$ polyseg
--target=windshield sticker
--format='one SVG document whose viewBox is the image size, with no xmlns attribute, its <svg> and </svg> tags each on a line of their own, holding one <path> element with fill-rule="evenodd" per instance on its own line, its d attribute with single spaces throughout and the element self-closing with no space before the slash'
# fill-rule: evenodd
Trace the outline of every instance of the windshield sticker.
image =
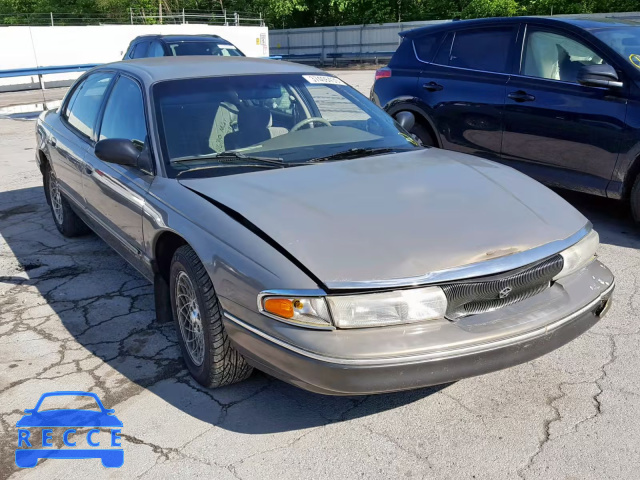
<svg viewBox="0 0 640 480">
<path fill-rule="evenodd" d="M 401 132 L 399 132 L 399 136 L 400 135 L 406 139 L 407 141 L 415 146 L 419 146 L 419 144 L 416 140 L 405 134 Z"/>
<path fill-rule="evenodd" d="M 629 57 L 630 62 L 635 66 L 638 68 L 640 68 L 640 55 L 638 54 L 631 54 Z"/>
<path fill-rule="evenodd" d="M 303 75 L 303 78 L 312 84 L 324 84 L 343 85 L 347 85 L 343 81 L 335 77 L 330 76 L 314 75 Z"/>
<path fill-rule="evenodd" d="M 236 47 L 232 45 L 226 45 L 219 44 L 218 47 L 222 49 L 236 49 Z"/>
</svg>

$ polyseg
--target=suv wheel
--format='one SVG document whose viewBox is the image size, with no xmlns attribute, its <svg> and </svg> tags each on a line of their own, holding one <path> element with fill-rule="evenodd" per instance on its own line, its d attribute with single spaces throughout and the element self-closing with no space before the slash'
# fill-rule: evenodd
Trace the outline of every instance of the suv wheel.
<svg viewBox="0 0 640 480">
<path fill-rule="evenodd" d="M 73 237 L 88 233 L 89 230 L 85 223 L 77 216 L 60 190 L 57 178 L 53 169 L 49 167 L 45 169 L 43 181 L 47 201 L 50 206 L 54 223 L 61 234 L 66 237 Z"/>
<path fill-rule="evenodd" d="M 636 177 L 630 196 L 630 202 L 632 214 L 633 218 L 635 222 L 640 223 L 640 174 Z"/>
<path fill-rule="evenodd" d="M 434 147 L 437 146 L 435 139 L 431 133 L 428 128 L 421 124 L 416 122 L 412 129 L 411 129 L 410 133 L 416 136 L 422 146 Z"/>
<path fill-rule="evenodd" d="M 181 246 L 174 254 L 170 270 L 170 281 L 171 303 L 179 344 L 187 367 L 193 377 L 201 384 L 207 387 L 217 387 L 231 384 L 246 379 L 252 372 L 252 368 L 240 353 L 233 348 L 224 328 L 220 306 L 208 273 L 193 250 L 188 246 Z"/>
</svg>

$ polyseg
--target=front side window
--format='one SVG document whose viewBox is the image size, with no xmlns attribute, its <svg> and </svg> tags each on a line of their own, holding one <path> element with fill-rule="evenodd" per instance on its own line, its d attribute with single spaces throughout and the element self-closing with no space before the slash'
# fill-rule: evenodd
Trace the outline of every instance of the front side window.
<svg viewBox="0 0 640 480">
<path fill-rule="evenodd" d="M 141 90 L 137 83 L 126 77 L 122 76 L 117 81 L 107 101 L 100 130 L 100 140 L 112 138 L 126 139 L 131 140 L 138 149 L 142 150 L 147 136 L 147 131 L 144 112 L 144 104 Z"/>
<path fill-rule="evenodd" d="M 104 95 L 113 77 L 113 73 L 95 73 L 88 76 L 74 91 L 64 111 L 63 116 L 69 124 L 86 137 L 92 138 L 96 123 L 98 114 L 103 100 Z"/>
<path fill-rule="evenodd" d="M 420 147 L 387 114 L 337 78 L 326 75 L 277 74 L 187 79 L 161 82 L 153 86 L 155 115 L 164 158 L 171 176 L 190 168 L 215 165 L 224 166 L 226 162 L 215 159 L 216 154 L 232 152 L 246 156 L 275 158 L 287 165 L 297 165 L 356 149 L 387 149 L 391 151 L 413 150 Z M 225 175 L 230 173 L 223 168 L 211 168 L 211 175 Z"/>
<path fill-rule="evenodd" d="M 491 72 L 504 73 L 508 71 L 509 52 L 513 43 L 513 27 L 498 27 L 496 28 L 485 28 L 477 30 L 464 30 L 451 33 L 440 47 L 434 63 L 468 69 Z"/>
<path fill-rule="evenodd" d="M 189 56 L 193 55 L 218 56 L 245 56 L 236 47 L 230 44 L 206 41 L 188 41 L 184 42 L 177 42 L 168 44 L 170 50 L 173 56 Z"/>
<path fill-rule="evenodd" d="M 522 67 L 522 74 L 527 76 L 577 83 L 577 76 L 580 69 L 585 65 L 604 64 L 603 59 L 596 54 L 589 48 L 578 42 L 566 36 L 546 31 L 534 31 L 527 34 Z"/>
<path fill-rule="evenodd" d="M 625 27 L 609 27 L 591 30 L 590 33 L 595 36 L 613 49 L 627 61 L 640 71 L 640 32 L 637 26 L 629 26 Z"/>
</svg>

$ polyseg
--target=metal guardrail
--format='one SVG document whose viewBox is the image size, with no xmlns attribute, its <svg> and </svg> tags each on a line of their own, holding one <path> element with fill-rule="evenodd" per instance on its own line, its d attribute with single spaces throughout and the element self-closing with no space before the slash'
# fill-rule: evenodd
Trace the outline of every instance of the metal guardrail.
<svg viewBox="0 0 640 480">
<path fill-rule="evenodd" d="M 60 73 L 77 72 L 86 71 L 101 64 L 83 64 L 81 65 L 51 66 L 47 67 L 37 67 L 20 69 L 4 70 L 0 70 L 0 78 L 6 78 L 26 76 L 33 76 L 37 75 L 41 77 L 43 75 Z"/>
</svg>

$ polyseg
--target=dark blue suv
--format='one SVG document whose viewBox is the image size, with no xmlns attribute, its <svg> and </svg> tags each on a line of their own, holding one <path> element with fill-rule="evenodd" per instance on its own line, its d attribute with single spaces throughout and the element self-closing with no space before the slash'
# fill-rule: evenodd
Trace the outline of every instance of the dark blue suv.
<svg viewBox="0 0 640 480">
<path fill-rule="evenodd" d="M 633 21 L 607 19 L 523 18 L 522 17 L 449 22 L 401 33 L 402 42 L 387 67 L 377 71 L 370 98 L 394 117 L 403 111 L 413 112 L 415 123 L 411 130 L 424 144 L 468 153 L 510 165 L 548 185 L 630 201 L 635 220 L 640 221 L 640 27 Z"/>
</svg>

